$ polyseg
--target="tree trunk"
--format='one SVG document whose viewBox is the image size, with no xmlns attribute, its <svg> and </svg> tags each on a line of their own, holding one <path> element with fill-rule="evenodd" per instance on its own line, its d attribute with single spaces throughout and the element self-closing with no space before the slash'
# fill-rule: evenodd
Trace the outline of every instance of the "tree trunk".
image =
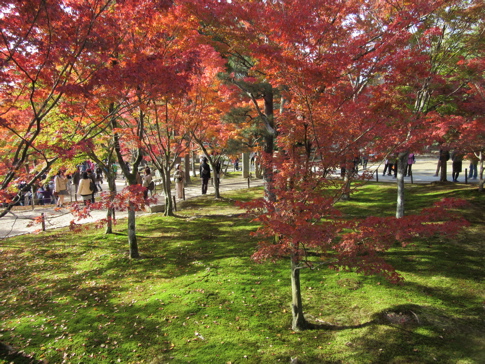
<svg viewBox="0 0 485 364">
<path fill-rule="evenodd" d="M 396 218 L 401 218 L 404 216 L 405 206 L 405 201 L 404 190 L 405 192 L 404 183 L 404 175 L 406 170 L 408 158 L 408 151 L 403 153 L 399 153 L 397 161 L 397 201 L 396 214 Z"/>
<path fill-rule="evenodd" d="M 219 185 L 219 181 L 215 172 L 214 170 L 214 175 L 213 179 L 214 183 L 215 197 L 217 199 L 221 198 Z"/>
<path fill-rule="evenodd" d="M 484 167 L 483 152 L 480 152 L 479 162 L 477 166 L 479 169 L 479 191 L 482 192 L 483 192 L 485 180 L 484 179 Z"/>
<path fill-rule="evenodd" d="M 273 190 L 273 171 L 271 167 L 267 168 L 263 168 L 263 170 L 264 192 L 265 199 L 269 201 L 276 201 L 276 196 Z M 269 166 L 273 166 L 272 165 L 274 138 L 271 136 L 267 136 L 263 139 L 265 139 L 264 151 L 266 154 L 266 158 L 270 160 L 268 164 Z"/>
<path fill-rule="evenodd" d="M 128 212 L 128 239 L 130 250 L 130 258 L 140 258 L 137 241 L 136 230 L 136 219 L 135 210 L 133 205 L 130 201 Z"/>
<path fill-rule="evenodd" d="M 138 149 L 136 157 L 132 167 L 132 171 L 130 172 L 128 165 L 124 160 L 120 144 L 119 136 L 115 131 L 113 135 L 114 150 L 122 172 L 127 180 L 129 187 L 138 183 L 136 178 L 138 171 L 138 167 L 142 160 L 142 156 L 141 149 Z M 130 249 L 130 258 L 139 258 L 138 248 L 136 234 L 136 218 L 133 204 L 130 202 L 128 205 L 128 241 Z M 113 130 L 116 130 L 118 126 L 116 118 L 114 116 L 111 120 L 111 125 Z M 140 119 L 139 123 L 140 134 L 143 130 L 143 112 L 140 112 Z M 109 110 L 113 107 L 112 103 Z"/>
<path fill-rule="evenodd" d="M 292 308 L 292 329 L 296 331 L 302 331 L 310 328 L 310 324 L 306 320 L 303 313 L 300 280 L 300 269 L 295 261 L 294 256 L 291 259 L 291 277 L 292 299 L 291 310 Z"/>
<path fill-rule="evenodd" d="M 110 201 L 114 201 L 113 200 L 117 192 L 115 180 L 116 180 L 116 176 L 113 171 L 109 173 L 106 173 L 106 175 L 110 196 Z M 113 221 L 115 218 L 115 212 L 114 208 L 108 208 L 107 213 L 107 223 L 105 231 L 105 234 L 112 234 L 113 232 Z"/>
<path fill-rule="evenodd" d="M 269 162 L 267 165 L 268 167 L 263 169 L 263 178 L 264 182 L 265 198 L 269 201 L 276 201 L 276 196 L 273 190 L 273 165 L 272 161 L 274 149 L 274 145 L 276 134 L 274 122 L 274 115 L 273 94 L 272 89 L 270 85 L 268 85 L 269 90 L 265 93 L 264 98 L 264 112 L 266 124 L 266 131 L 264 134 L 264 151 L 266 155 L 266 158 L 269 158 Z"/>
<path fill-rule="evenodd" d="M 349 168 L 348 167 L 345 171 L 344 176 L 344 184 L 342 192 L 340 199 L 343 201 L 347 201 L 350 200 L 351 181 L 352 179 L 353 171 Z"/>
<path fill-rule="evenodd" d="M 255 164 L 255 177 L 259 179 L 261 179 L 263 177 L 262 172 L 262 168 L 260 162 L 259 156 L 258 154 L 258 158 Z"/>
<path fill-rule="evenodd" d="M 195 151 L 191 151 L 192 156 L 191 160 L 191 164 L 192 174 L 195 180 L 197 178 L 196 171 L 196 156 Z"/>
<path fill-rule="evenodd" d="M 173 205 L 172 197 L 171 192 L 171 178 L 170 173 L 166 173 L 161 177 L 164 178 L 163 189 L 164 187 L 165 203 L 164 216 L 174 216 Z"/>
<path fill-rule="evenodd" d="M 107 222 L 105 232 L 106 236 L 108 234 L 113 234 L 113 220 L 115 217 L 115 213 L 114 209 L 110 208 L 108 208 L 106 216 L 107 220 Z"/>
<path fill-rule="evenodd" d="M 442 159 L 440 160 L 441 166 L 441 171 L 440 178 L 440 182 L 447 182 L 447 161 L 446 159 Z"/>
</svg>

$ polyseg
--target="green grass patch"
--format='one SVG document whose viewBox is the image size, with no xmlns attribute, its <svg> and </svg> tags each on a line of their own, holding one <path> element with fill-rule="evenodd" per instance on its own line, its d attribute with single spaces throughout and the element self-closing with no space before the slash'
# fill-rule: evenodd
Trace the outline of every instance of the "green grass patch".
<svg viewBox="0 0 485 364">
<path fill-rule="evenodd" d="M 0 343 L 8 344 L 22 353 L 8 355 L 0 350 L 0 363 L 48 362 L 53 363 L 285 363 L 296 357 L 302 363 L 485 363 L 484 229 L 484 198 L 473 188 L 413 185 L 406 188 L 407 213 L 413 213 L 444 197 L 464 197 L 472 203 L 464 212 L 473 224 L 453 241 L 438 238 L 419 241 L 405 248 L 396 247 L 385 254 L 405 278 L 404 285 L 393 285 L 377 277 L 366 277 L 350 272 L 337 272 L 323 268 L 302 271 L 302 286 L 305 311 L 310 320 L 336 325 L 335 329 L 293 333 L 291 327 L 289 262 L 256 264 L 250 258 L 258 242 L 248 234 L 258 228 L 233 203 L 238 200 L 248 200 L 261 195 L 261 188 L 227 193 L 220 201 L 205 196 L 185 202 L 178 216 L 167 218 L 156 214 L 137 219 L 137 236 L 142 259 L 132 260 L 127 256 L 126 222 L 119 221 L 114 234 L 106 236 L 96 229 L 74 234 L 64 229 L 0 241 Z M 387 184 L 369 183 L 349 201 L 338 205 L 351 219 L 372 215 L 394 216 L 395 187 Z"/>
</svg>

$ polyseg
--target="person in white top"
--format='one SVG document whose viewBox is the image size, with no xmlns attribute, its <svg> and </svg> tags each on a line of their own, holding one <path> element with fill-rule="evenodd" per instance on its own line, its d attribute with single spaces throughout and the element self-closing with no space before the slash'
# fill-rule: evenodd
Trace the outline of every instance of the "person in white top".
<svg viewBox="0 0 485 364">
<path fill-rule="evenodd" d="M 65 196 L 69 195 L 67 188 L 67 179 L 64 174 L 64 170 L 60 170 L 54 179 L 54 194 L 56 197 L 56 206 L 59 207 L 63 207 Z"/>
</svg>

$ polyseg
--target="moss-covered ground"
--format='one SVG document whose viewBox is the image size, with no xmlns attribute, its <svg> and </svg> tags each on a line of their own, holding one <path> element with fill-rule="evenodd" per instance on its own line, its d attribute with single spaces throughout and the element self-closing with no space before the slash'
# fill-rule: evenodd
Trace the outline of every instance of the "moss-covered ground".
<svg viewBox="0 0 485 364">
<path fill-rule="evenodd" d="M 311 320 L 334 324 L 334 329 L 297 332 L 291 330 L 289 262 L 256 264 L 250 258 L 258 243 L 249 233 L 257 228 L 233 203 L 238 200 L 247 200 L 261 195 L 261 189 L 235 191 L 217 202 L 209 196 L 188 201 L 176 217 L 168 218 L 154 214 L 137 218 L 137 233 L 141 259 L 131 260 L 127 254 L 126 222 L 119 220 L 113 235 L 104 235 L 102 230 L 92 229 L 77 233 L 60 230 L 11 238 L 0 243 L 0 363 L 289 363 L 293 357 L 303 363 L 485 363 L 485 329 L 484 240 L 485 198 L 471 187 L 460 185 L 412 185 L 406 189 L 407 212 L 412 213 L 443 197 L 462 197 L 472 202 L 463 213 L 472 224 L 455 239 L 430 239 L 394 249 L 385 254 L 406 280 L 403 285 L 393 285 L 378 277 L 366 277 L 350 272 L 337 272 L 324 268 L 302 271 L 303 296 L 306 315 Z M 351 219 L 372 215 L 394 215 L 395 186 L 370 183 L 340 206 Z M 18 351 L 8 355 L 4 345 Z"/>
</svg>

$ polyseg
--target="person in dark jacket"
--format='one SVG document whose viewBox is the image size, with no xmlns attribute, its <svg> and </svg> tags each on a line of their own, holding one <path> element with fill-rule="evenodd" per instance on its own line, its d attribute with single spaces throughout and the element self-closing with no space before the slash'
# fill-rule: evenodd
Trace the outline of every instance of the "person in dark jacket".
<svg viewBox="0 0 485 364">
<path fill-rule="evenodd" d="M 90 190 L 92 190 L 91 203 L 95 203 L 95 196 L 96 192 L 98 192 L 96 184 L 95 175 L 91 169 L 88 169 L 86 172 L 88 177 L 93 183 L 93 188 Z"/>
<path fill-rule="evenodd" d="M 452 176 L 453 182 L 458 182 L 458 177 L 460 173 L 461 171 L 462 173 L 462 168 L 463 154 L 455 150 L 452 154 L 451 158 L 453 163 L 452 164 Z"/>
<path fill-rule="evenodd" d="M 77 193 L 81 177 L 81 174 L 78 167 L 76 167 L 76 169 L 74 173 L 72 174 L 71 183 L 74 187 L 74 196 L 76 203 L 77 201 Z"/>
<path fill-rule="evenodd" d="M 211 173 L 210 167 L 207 162 L 207 158 L 204 157 L 200 166 L 200 177 L 202 180 L 202 194 L 206 194 L 207 193 L 208 183 L 211 177 Z"/>
</svg>

